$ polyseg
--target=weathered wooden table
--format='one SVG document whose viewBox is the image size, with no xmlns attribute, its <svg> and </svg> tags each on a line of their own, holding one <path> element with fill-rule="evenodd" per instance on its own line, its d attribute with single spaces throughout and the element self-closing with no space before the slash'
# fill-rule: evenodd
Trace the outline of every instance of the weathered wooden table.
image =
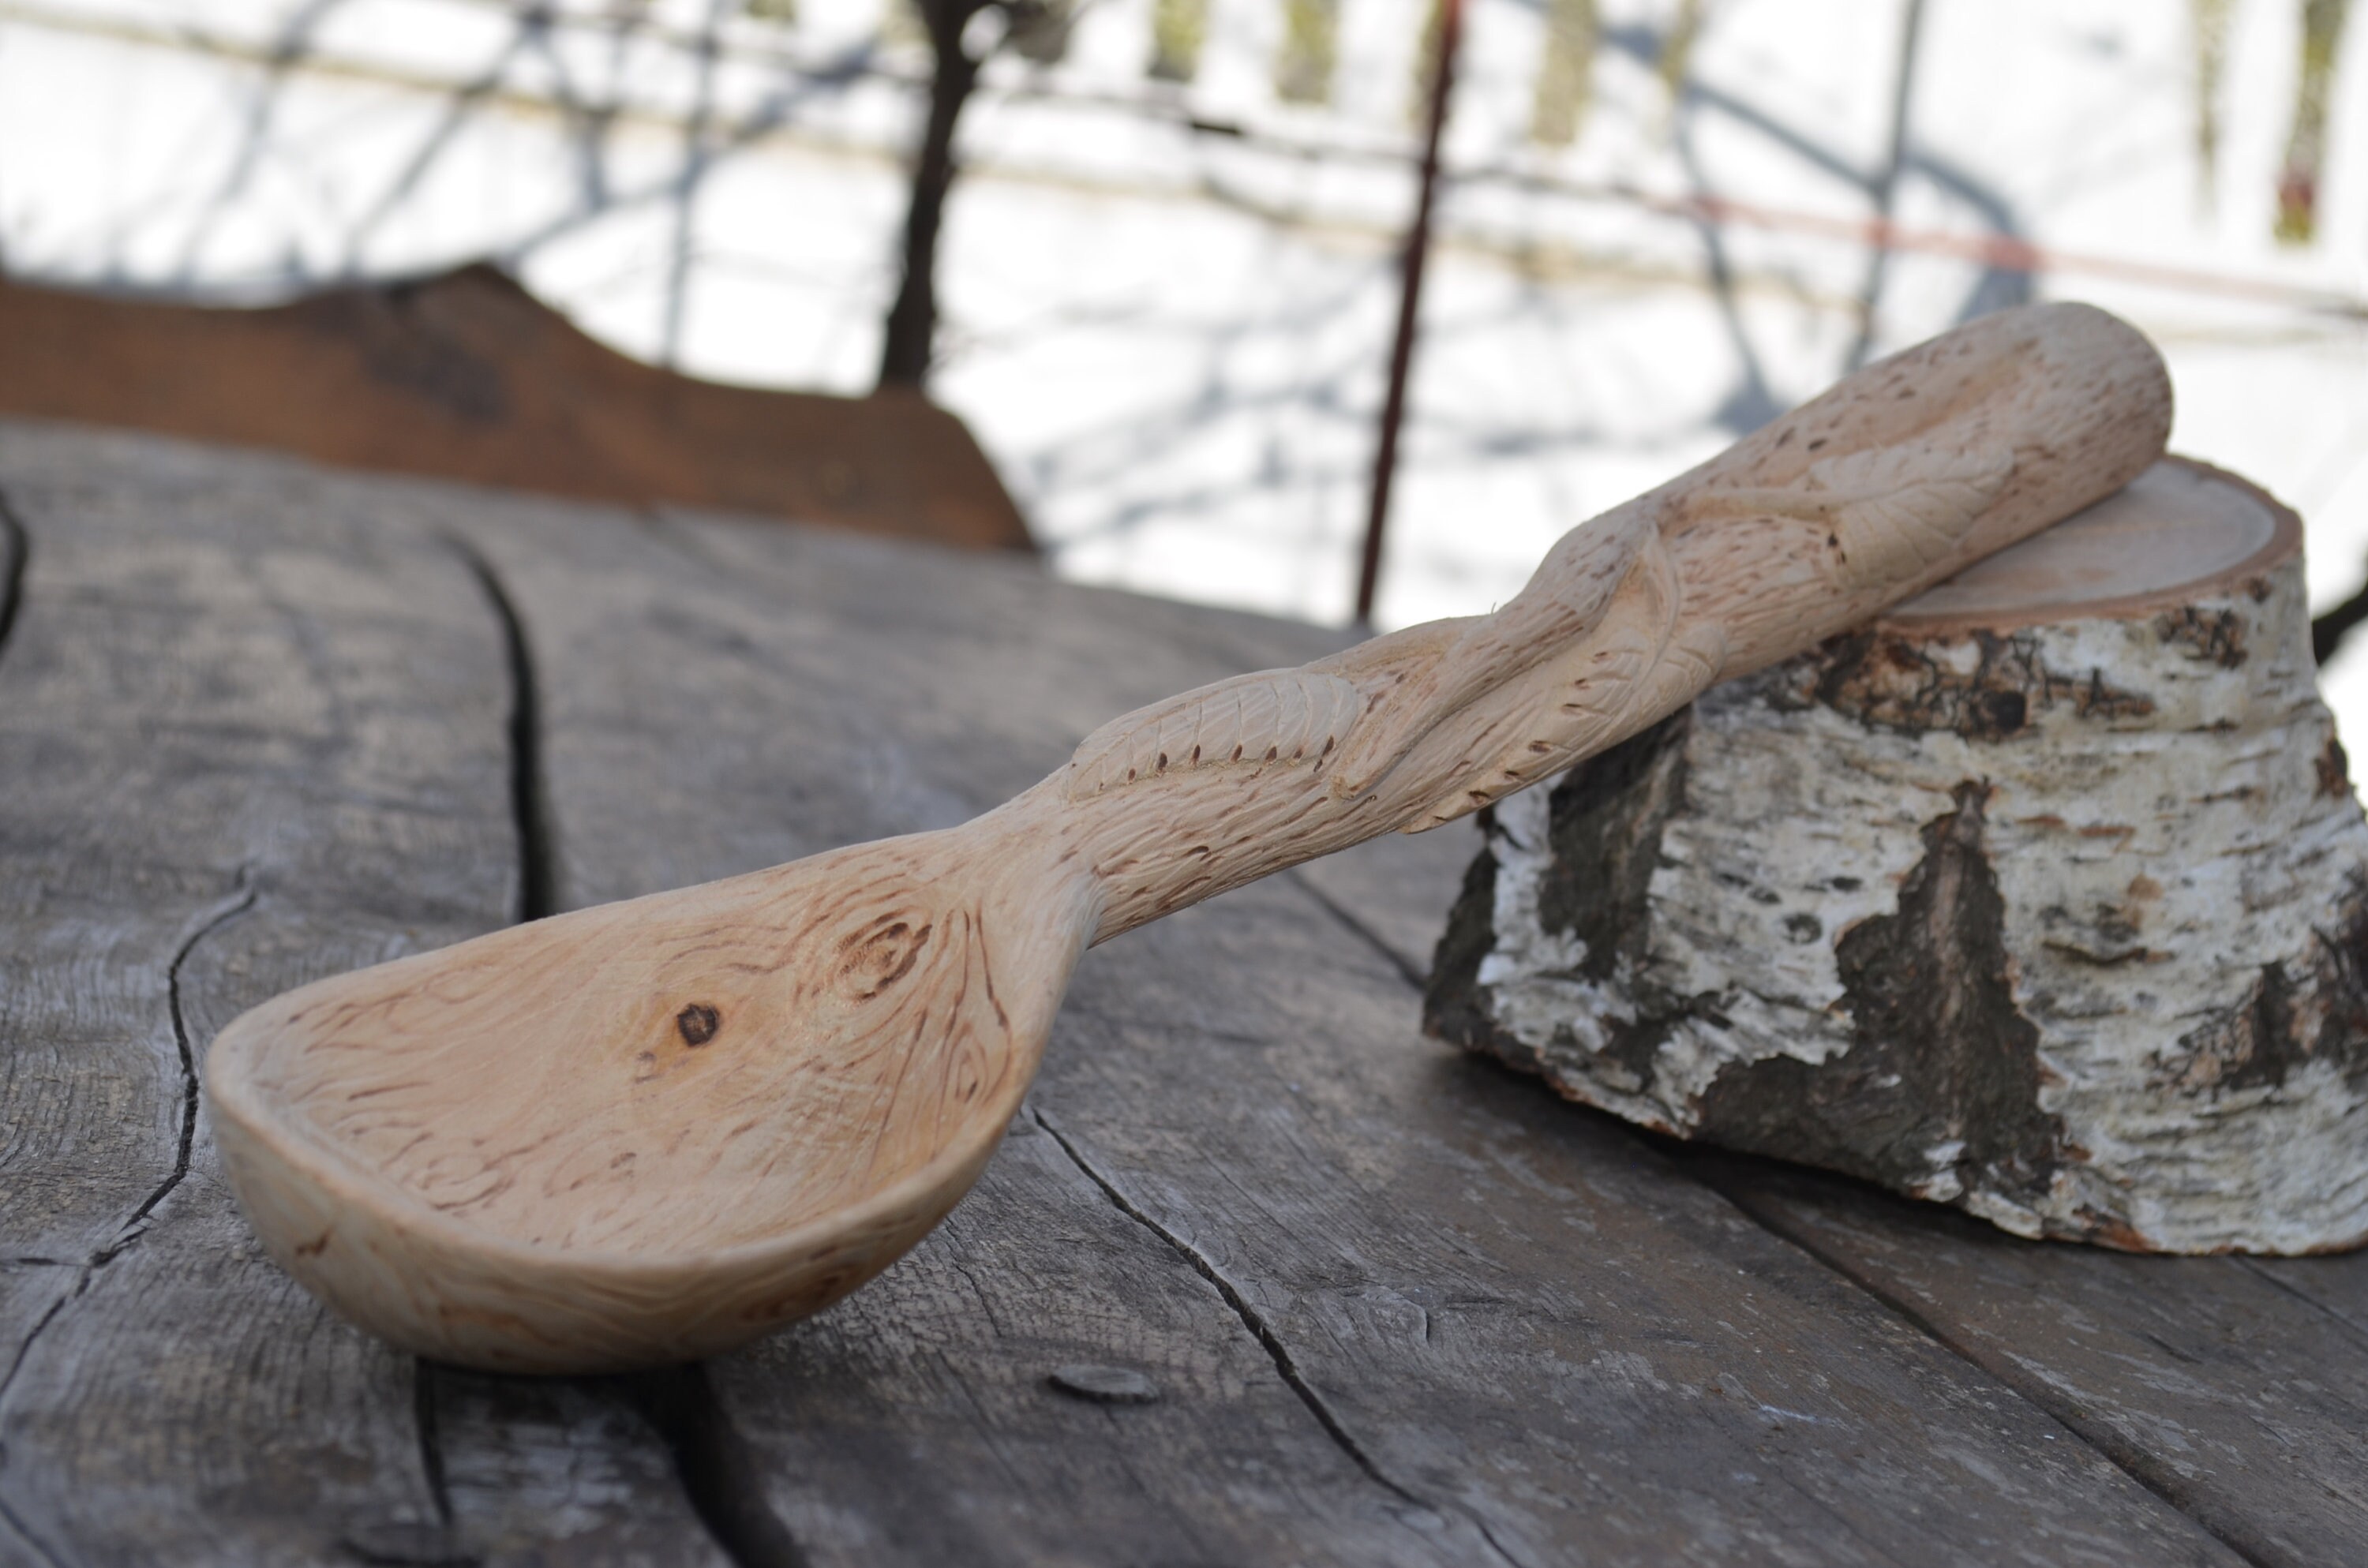
<svg viewBox="0 0 2368 1568">
<path fill-rule="evenodd" d="M 258 1253 L 218 1176 L 195 1070 L 222 1022 L 282 987 L 541 913 L 729 874 L 858 839 L 954 823 L 1036 779 L 1100 719 L 1177 688 L 1334 647 L 1338 633 L 1053 584 L 1024 564 L 721 519 L 621 512 L 322 471 L 144 438 L 0 424 L 0 1560 L 11 1563 L 2368 1563 L 2368 1258 L 2164 1260 L 2025 1243 L 1839 1181 L 1663 1145 L 1417 1034 L 1416 983 L 1474 840 L 1461 828 L 1311 865 L 1121 939 L 1085 961 L 1027 1108 L 974 1195 L 914 1256 L 823 1318 L 707 1367 L 610 1381 L 504 1381 L 416 1363 L 331 1319 Z M 1083 1399 L 1047 1381 L 1076 1363 L 1131 1369 L 1157 1387 L 1148 1403 Z"/>
</svg>

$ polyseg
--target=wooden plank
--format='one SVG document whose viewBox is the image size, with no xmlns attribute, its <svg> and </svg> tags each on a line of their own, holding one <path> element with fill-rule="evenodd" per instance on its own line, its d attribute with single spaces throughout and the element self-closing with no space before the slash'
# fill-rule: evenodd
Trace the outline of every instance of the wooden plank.
<svg viewBox="0 0 2368 1568">
<path fill-rule="evenodd" d="M 252 933 L 263 871 L 279 886 L 302 880 L 269 846 L 270 818 L 304 790 L 301 746 L 333 725 L 310 658 L 272 633 L 288 589 L 313 562 L 246 560 L 272 541 L 239 526 L 247 509 L 196 461 L 147 463 L 127 447 L 92 450 L 83 465 L 28 432 L 7 431 L 0 468 L 31 546 L 22 604 L 0 664 L 0 767 L 6 767 L 5 1021 L 7 1250 L 37 1273 L 34 1291 L 9 1294 L 10 1380 L 0 1393 L 1 1494 L 21 1532 L 63 1561 L 117 1556 L 191 1528 L 198 1554 L 227 1544 L 185 1490 L 158 1508 L 143 1495 L 160 1478 L 110 1475 L 120 1460 L 148 1468 L 103 1430 L 167 1413 L 160 1446 L 188 1461 L 236 1396 L 207 1378 L 203 1348 L 187 1378 L 167 1350 L 178 1333 L 230 1327 L 160 1321 L 145 1312 L 156 1262 L 211 1208 L 207 1172 L 180 1159 L 189 1113 L 188 1051 L 208 1025 L 196 998 L 219 993 L 226 932 Z M 344 1399 L 299 1413 L 278 1479 L 293 1495 L 307 1462 L 342 1450 L 373 1461 L 327 1490 L 337 1510 L 401 1512 L 428 1506 L 408 1428 L 408 1367 L 377 1346 L 309 1324 L 286 1286 L 230 1226 L 199 1221 L 206 1268 L 190 1285 L 235 1290 L 280 1335 L 244 1348 L 312 1371 Z M 184 504 L 191 531 L 181 539 L 155 527 L 166 496 Z"/>
<path fill-rule="evenodd" d="M 765 1495 L 814 1562 L 1289 1562 L 1440 1564 L 1488 1560 L 1487 1541 L 1472 1523 L 1427 1506 L 1368 1471 L 1324 1428 L 1212 1280 L 1114 1205 L 1053 1135 L 1029 1116 L 1017 1123 L 992 1172 L 953 1217 L 889 1276 L 822 1320 L 716 1364 L 727 1410 L 764 1461 Z M 1066 1368 L 1108 1368 L 1144 1379 L 1156 1398 L 1138 1404 L 1082 1398 L 1054 1382 Z"/>
<path fill-rule="evenodd" d="M 767 1497 L 814 1562 L 1295 1560 L 1312 1515 L 1332 1560 L 1673 1561 L 2231 1562 L 2229 1552 L 2050 1418 L 1677 1170 L 1634 1135 L 1419 1040 L 1404 946 L 1352 933 L 1297 881 L 1281 878 L 1150 927 L 1091 956 L 1080 972 L 1029 1112 L 1041 1135 L 1010 1141 L 967 1206 L 921 1250 L 842 1308 L 713 1369 L 725 1409 L 765 1462 Z M 519 599 L 547 695 L 544 758 L 565 902 L 652 891 L 854 838 L 957 821 L 1049 771 L 1088 727 L 1125 707 L 1240 669 L 1304 658 L 1325 637 L 869 547 L 678 517 L 658 526 L 576 527 L 564 559 L 543 527 L 483 536 Z M 1170 1386 L 1163 1403 L 1076 1422 L 1038 1389 L 1047 1365 L 1066 1358 L 1131 1363 Z M 1374 850 L 1364 886 L 1416 889 L 1445 869 L 1417 845 Z"/>
<path fill-rule="evenodd" d="M 489 1563 L 551 1562 L 573 1568 L 637 1568 L 645 1563 L 723 1568 L 731 1562 L 685 1496 L 672 1455 L 631 1388 L 605 1380 L 496 1378 L 450 1368 L 426 1369 L 446 1517 L 441 1532 L 396 1538 Z"/>
<path fill-rule="evenodd" d="M 1302 1356 L 1307 1377 L 1384 1471 L 1480 1519 L 1518 1561 L 1591 1550 L 1608 1560 L 1812 1558 L 1824 1562 L 1984 1560 L 2013 1551 L 2135 1562 L 2219 1560 L 2217 1549 L 2045 1419 L 1694 1185 L 1628 1134 L 1473 1062 L 1443 1058 L 1417 1038 L 1391 969 L 1340 948 L 1281 897 L 1193 912 L 1144 934 L 1170 950 L 1081 974 L 1073 1005 L 1092 1019 L 1093 1048 L 1064 1051 L 1038 1096 L 1047 1114 L 1093 1128 L 1085 1154 L 1163 1231 L 1183 1237 L 1258 1291 L 1258 1312 Z M 1269 1039 L 1210 1073 L 1210 1045 L 1263 1029 Z"/>
<path fill-rule="evenodd" d="M 2368 1562 L 2368 1255 L 2288 1260 L 2130 1256 L 2090 1247 L 2022 1242 L 1960 1215 L 1896 1199 L 1840 1177 L 1761 1162 L 1708 1153 L 1691 1162 L 1746 1209 L 1877 1293 L 2066 1424 L 2260 1565 Z"/>
<path fill-rule="evenodd" d="M 580 1413 L 468 1390 L 436 1433 L 417 1426 L 439 1376 L 332 1319 L 267 1260 L 232 1206 L 199 1113 L 197 1074 L 205 1043 L 229 1017 L 288 985 L 504 924 L 517 900 L 519 858 L 510 805 L 510 674 L 498 619 L 465 560 L 436 537 L 418 494 L 154 441 L 0 424 L 0 484 L 30 547 L 21 602 L 0 654 L 0 1511 L 28 1553 L 45 1562 L 455 1561 L 520 1535 L 470 1488 L 481 1474 L 543 1469 L 541 1541 L 574 1535 L 575 1562 L 650 1560 L 604 1549 L 598 1527 L 636 1512 L 627 1547 L 663 1540 L 667 1562 L 714 1561 L 652 1432 L 589 1427 Z"/>
<path fill-rule="evenodd" d="M 2243 1266 L 2285 1290 L 2310 1302 L 2368 1341 L 2368 1252 L 2345 1255 L 2298 1258 L 2255 1258 L 2242 1260 Z"/>
</svg>

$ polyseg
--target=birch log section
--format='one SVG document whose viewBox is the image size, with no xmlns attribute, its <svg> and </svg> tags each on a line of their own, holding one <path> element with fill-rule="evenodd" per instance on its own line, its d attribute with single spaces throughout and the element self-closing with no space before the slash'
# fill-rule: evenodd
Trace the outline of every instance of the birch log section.
<svg viewBox="0 0 2368 1568">
<path fill-rule="evenodd" d="M 557 917 L 292 992 L 234 1021 L 209 1057 L 215 1126 L 233 1180 L 274 1258 L 347 1315 L 426 1355 L 490 1367 L 587 1369 L 697 1357 L 819 1309 L 879 1271 L 943 1216 L 977 1176 L 1021 1100 L 1074 963 L 1086 947 L 1264 875 L 1383 833 L 1450 822 L 1643 730 L 1716 680 L 1793 654 L 2119 488 L 2160 455 L 2170 408 L 2161 361 L 2135 331 L 2090 307 L 2057 304 L 1995 314 L 1865 370 L 1698 469 L 1565 535 L 1522 592 L 1495 615 L 1410 628 L 1302 667 L 1229 679 L 1120 717 L 1087 736 L 1066 767 L 964 826 L 847 848 L 744 877 Z"/>
<path fill-rule="evenodd" d="M 2234 476 L 2171 459 L 2079 517 L 1979 564 L 1876 623 L 1720 690 L 1497 812 L 1440 949 L 1426 1010 L 1433 1032 L 1543 1074 L 1562 1093 L 1667 1131 L 1839 1169 L 1976 1213 L 2010 1231 L 2142 1250 L 2296 1253 L 2351 1246 L 2368 1236 L 2368 833 L 2314 676 L 2296 517 Z"/>
</svg>

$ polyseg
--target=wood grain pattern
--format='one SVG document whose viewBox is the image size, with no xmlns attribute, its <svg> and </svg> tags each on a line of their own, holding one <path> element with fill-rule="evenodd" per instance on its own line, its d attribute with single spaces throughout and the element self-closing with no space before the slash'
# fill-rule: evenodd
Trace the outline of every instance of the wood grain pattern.
<svg viewBox="0 0 2368 1568">
<path fill-rule="evenodd" d="M 1129 785 L 1208 767 L 1284 768 L 1319 764 L 1345 739 L 1365 706 L 1362 695 L 1351 682 L 1326 671 L 1291 670 L 1232 677 L 1109 722 L 1080 744 L 1066 771 L 1066 794 L 1071 802 L 1081 801 Z"/>
<path fill-rule="evenodd" d="M 765 1496 L 814 1563 L 986 1562 L 2235 1561 L 2053 1422 L 1753 1227 L 1614 1124 L 1572 1113 L 1421 1041 L 1398 968 L 1298 888 L 1303 876 L 1349 898 L 1386 889 L 1386 908 L 1442 910 L 1464 861 L 1448 831 L 1378 841 L 1114 941 L 1084 959 L 1030 1102 L 966 1202 L 902 1261 L 835 1309 L 711 1365 L 722 1404 L 762 1460 Z M 923 827 L 964 788 L 977 806 L 1060 759 L 1096 710 L 1319 651 L 1327 634 L 998 575 L 989 581 L 733 525 L 678 519 L 663 528 L 578 527 L 582 553 L 552 551 L 542 530 L 487 541 L 532 625 L 554 722 L 544 753 L 553 822 L 576 895 L 632 896 L 678 880 L 730 875 L 815 820 L 863 834 Z M 904 734 L 916 780 L 893 809 L 807 728 L 890 703 L 918 671 L 961 665 Z M 1150 1405 L 1089 1406 L 1043 1381 L 1074 1361 L 1137 1369 L 1163 1391 Z M 1110 653 L 1055 680 L 1076 640 L 1106 640 Z M 768 672 L 782 708 L 729 700 Z"/>
<path fill-rule="evenodd" d="M 1085 947 L 1262 876 L 1394 829 L 1444 822 L 1644 727 L 1708 682 L 1793 653 L 2118 487 L 2160 453 L 2169 401 L 2160 361 L 2135 330 L 2087 306 L 2046 306 L 1991 316 L 1869 369 L 1697 470 L 1574 532 L 1497 615 L 1409 629 L 1306 666 L 1128 715 L 1056 775 L 959 829 L 848 849 L 711 887 L 575 915 L 281 996 L 228 1028 L 211 1055 L 212 1099 L 230 1171 L 273 1257 L 346 1313 L 415 1351 L 495 1369 L 586 1369 L 660 1363 L 709 1353 L 825 1305 L 875 1273 L 959 1199 L 1019 1102 L 1072 967 Z M 1770 492 L 1833 526 L 1819 549 Z"/>
<path fill-rule="evenodd" d="M 450 1489 L 488 1471 L 490 1451 L 561 1453 L 575 1470 L 542 1483 L 541 1546 L 574 1537 L 575 1562 L 632 1562 L 610 1531 L 670 1562 L 714 1561 L 653 1436 L 619 1430 L 564 1433 L 498 1397 L 454 1407 L 431 1435 L 416 1420 L 427 1371 L 328 1315 L 266 1259 L 233 1206 L 199 1113 L 197 1063 L 223 1021 L 291 983 L 500 926 L 518 891 L 505 728 L 511 689 L 497 627 L 470 572 L 400 500 L 282 464 L 246 464 L 156 442 L 0 425 L 0 488 L 31 547 L 20 606 L 0 652 L 0 1513 L 31 1562 L 313 1563 L 372 1552 L 448 1562 L 522 1532 L 485 1530 Z"/>
</svg>

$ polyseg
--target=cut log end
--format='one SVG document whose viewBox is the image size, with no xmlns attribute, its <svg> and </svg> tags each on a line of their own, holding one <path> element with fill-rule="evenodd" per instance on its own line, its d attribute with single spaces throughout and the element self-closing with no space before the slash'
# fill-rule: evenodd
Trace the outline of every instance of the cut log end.
<svg viewBox="0 0 2368 1568">
<path fill-rule="evenodd" d="M 2142 617 L 2246 588 L 2302 551 L 2300 518 L 2263 491 L 2237 476 L 2193 460 L 2171 458 L 2157 463 L 2123 490 L 2014 547 L 1987 558 L 1891 612 L 1878 624 L 1884 630 L 1928 638 L 1965 631 L 2004 631 L 2073 619 L 2122 619 Z"/>
<path fill-rule="evenodd" d="M 1668 1131 L 1838 1169 L 1980 1214 L 2012 1231 L 2145 1250 L 2305 1252 L 2357 1244 L 2368 1233 L 2368 836 L 2328 716 L 2316 696 L 2296 518 L 2255 487 L 2203 465 L 2169 460 L 2117 495 L 1903 606 L 1876 626 L 1708 694 L 1691 709 L 1491 812 L 1486 846 L 1441 943 L 1426 1010 L 1434 1033 L 1544 1074 L 1563 1093 Z"/>
</svg>

